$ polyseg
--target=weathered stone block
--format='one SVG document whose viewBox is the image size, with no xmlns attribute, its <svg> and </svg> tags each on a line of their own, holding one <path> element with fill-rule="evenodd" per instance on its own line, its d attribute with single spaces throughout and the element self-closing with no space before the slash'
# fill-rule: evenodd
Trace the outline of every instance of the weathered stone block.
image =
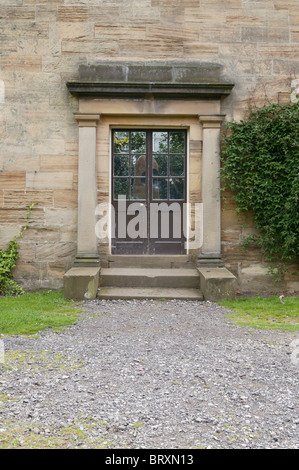
<svg viewBox="0 0 299 470">
<path fill-rule="evenodd" d="M 103 82 L 111 80 L 117 82 L 126 81 L 127 73 L 127 68 L 125 65 L 107 64 L 101 64 L 97 65 L 79 65 L 79 75 L 81 80 L 96 81 L 103 81 Z"/>
<path fill-rule="evenodd" d="M 33 172 L 28 171 L 26 175 L 26 187 L 32 189 L 38 190 L 57 189 L 73 189 L 73 171 L 60 171 L 62 172 L 55 171 Z M 7 182 L 6 185 L 9 187 Z"/>
<path fill-rule="evenodd" d="M 34 143 L 33 150 L 34 152 L 39 155 L 55 155 L 64 156 L 65 150 L 65 141 L 62 139 L 49 138 L 51 139 L 43 139 L 39 142 L 35 144 Z"/>
<path fill-rule="evenodd" d="M 88 20 L 88 10 L 87 6 L 69 5 L 66 6 L 64 5 L 57 7 L 57 21 L 60 22 L 83 22 Z"/>
<path fill-rule="evenodd" d="M 36 258 L 39 260 L 53 261 L 58 260 L 67 262 L 70 260 L 72 260 L 75 255 L 75 247 L 73 243 L 61 242 L 59 243 L 44 243 L 36 246 Z"/>
<path fill-rule="evenodd" d="M 29 204 L 36 203 L 39 208 L 49 207 L 53 207 L 53 193 L 50 191 L 31 191 L 5 190 L 3 193 L 3 203 L 6 208 L 24 207 Z"/>
<path fill-rule="evenodd" d="M 117 41 L 111 39 L 110 41 L 104 42 L 98 40 L 87 40 L 66 39 L 62 40 L 61 49 L 62 53 L 71 53 L 94 54 L 105 54 L 116 55 L 119 49 Z"/>
<path fill-rule="evenodd" d="M 35 8 L 32 4 L 32 6 L 28 5 L 29 6 L 18 5 L 17 9 L 15 5 L 11 6 L 7 5 L 2 5 L 0 18 L 3 18 L 7 20 L 33 20 L 35 17 Z"/>
<path fill-rule="evenodd" d="M 29 56 L 14 56 L 14 57 L 10 55 L 9 57 L 4 57 L 0 58 L 0 63 L 1 67 L 4 71 L 9 70 L 14 71 L 18 70 L 22 70 L 32 72 L 37 72 L 41 70 L 42 60 L 41 62 L 41 57 Z"/>
<path fill-rule="evenodd" d="M 5 189 L 21 189 L 25 188 L 26 180 L 26 175 L 25 171 L 2 171 L 4 172 L 0 172 L 0 186 L 2 190 Z"/>
<path fill-rule="evenodd" d="M 36 224 L 33 225 L 31 225 L 24 236 L 25 241 L 32 241 L 33 243 L 37 243 L 41 241 L 41 239 L 44 244 L 48 243 L 59 242 L 61 238 L 60 231 L 60 227 L 54 226 L 53 227 Z"/>
<path fill-rule="evenodd" d="M 62 156 L 50 155 L 44 155 L 40 157 L 40 166 L 41 170 L 51 170 L 56 171 L 63 170 L 61 171 L 71 170 L 75 170 L 77 169 L 78 159 L 76 156 L 70 156 L 66 155 Z"/>
<path fill-rule="evenodd" d="M 204 300 L 217 301 L 229 299 L 234 299 L 236 294 L 237 281 L 236 278 L 227 268 L 197 268 L 200 276 L 200 287 L 204 296 Z"/>
<path fill-rule="evenodd" d="M 260 42 L 265 43 L 287 43 L 289 36 L 289 31 L 287 27 L 282 28 L 260 27 L 242 27 L 242 41 L 247 42 L 256 43 Z"/>
<path fill-rule="evenodd" d="M 20 260 L 17 260 L 16 266 L 13 271 L 14 277 L 14 279 L 18 282 L 22 282 L 22 286 L 25 280 L 34 280 L 35 282 L 35 286 L 37 286 L 40 280 L 41 272 L 41 268 L 40 264 L 32 261 L 28 262 L 29 261 L 23 261 L 19 259 Z"/>
<path fill-rule="evenodd" d="M 78 205 L 78 192 L 74 190 L 55 190 L 54 193 L 54 207 L 57 208 L 76 208 Z"/>
<path fill-rule="evenodd" d="M 37 156 L 31 156 L 33 155 L 26 156 L 12 155 L 5 159 L 4 166 L 4 170 L 12 172 L 17 171 L 21 171 L 25 168 L 28 170 L 38 170 L 39 168 L 39 157 Z"/>
<path fill-rule="evenodd" d="M 171 67 L 167 66 L 162 66 L 156 65 L 153 67 L 149 67 L 145 65 L 133 65 L 128 68 L 128 82 L 142 82 L 146 81 L 153 82 L 168 82 L 172 81 L 172 71 Z"/>
<path fill-rule="evenodd" d="M 8 223 L 10 224 L 1 223 L 0 226 L 0 248 L 5 248 L 8 243 L 16 236 L 19 235 L 21 230 L 22 226 L 16 223 Z"/>
<path fill-rule="evenodd" d="M 100 268 L 92 267 L 75 267 L 66 272 L 64 276 L 64 296 L 67 298 L 77 300 L 84 300 L 93 299 L 96 297 L 99 284 L 99 280 Z"/>
<path fill-rule="evenodd" d="M 299 292 L 299 281 L 293 281 L 295 282 L 288 281 L 287 284 L 288 291 L 291 293 L 296 293 L 298 296 Z"/>
<path fill-rule="evenodd" d="M 77 221 L 77 211 L 74 207 L 74 209 L 70 208 L 46 208 L 45 211 L 45 223 L 48 225 L 55 225 L 66 226 L 71 227 L 76 225 Z"/>
<path fill-rule="evenodd" d="M 129 36 L 127 35 L 131 35 L 137 38 L 141 39 L 145 37 L 147 31 L 146 26 L 142 25 L 134 25 L 126 26 L 119 23 L 113 24 L 95 24 L 94 33 L 96 38 L 102 39 L 112 38 L 116 39 L 125 38 Z"/>
<path fill-rule="evenodd" d="M 22 224 L 23 227 L 26 223 L 27 215 L 27 209 L 23 208 L 17 209 L 19 208 L 0 208 L 0 221 L 3 223 L 13 223 Z M 30 223 L 39 222 L 43 223 L 44 215 L 43 209 L 34 208 L 31 212 L 30 217 Z"/>
<path fill-rule="evenodd" d="M 57 261 L 55 262 L 49 262 L 48 265 L 48 269 L 47 274 L 50 279 L 63 279 L 65 273 L 67 269 L 66 263 L 64 262 Z"/>
</svg>

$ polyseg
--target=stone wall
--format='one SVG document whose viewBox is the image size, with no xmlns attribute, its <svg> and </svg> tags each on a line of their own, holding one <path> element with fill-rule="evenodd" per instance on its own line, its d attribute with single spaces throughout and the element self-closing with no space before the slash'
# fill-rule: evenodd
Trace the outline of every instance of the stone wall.
<svg viewBox="0 0 299 470">
<path fill-rule="evenodd" d="M 230 96 L 223 100 L 221 113 L 226 114 L 228 120 L 242 118 L 246 113 L 249 103 L 262 104 L 266 99 L 276 103 L 290 98 L 291 82 L 299 76 L 299 0 L 117 0 L 0 0 L 0 23 L 1 39 L 0 72 L 0 243 L 3 247 L 20 229 L 25 220 L 27 203 L 38 202 L 32 213 L 31 227 L 21 241 L 20 257 L 15 273 L 16 278 L 27 288 L 61 288 L 63 274 L 71 265 L 76 254 L 78 127 L 73 115 L 78 109 L 78 101 L 67 91 L 66 82 L 77 78 L 80 66 L 104 61 L 117 63 L 150 61 L 165 62 L 216 63 L 220 65 L 223 78 L 235 86 Z M 240 246 L 241 229 L 229 194 L 222 208 L 222 242 L 224 259 L 228 268 L 238 276 L 241 291 L 274 290 L 273 285 L 265 275 L 266 271 L 261 254 L 254 251 L 244 253 Z M 299 288 L 299 281 L 291 276 L 278 288 L 292 291 Z"/>
</svg>

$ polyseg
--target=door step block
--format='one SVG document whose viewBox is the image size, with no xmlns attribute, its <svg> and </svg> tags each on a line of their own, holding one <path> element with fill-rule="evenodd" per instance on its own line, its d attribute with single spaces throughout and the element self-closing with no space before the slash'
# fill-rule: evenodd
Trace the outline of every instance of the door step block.
<svg viewBox="0 0 299 470">
<path fill-rule="evenodd" d="M 127 287 L 156 288 L 199 288 L 200 284 L 200 276 L 197 269 L 161 269 L 137 268 L 106 268 L 101 270 L 100 281 L 100 287 L 116 287 L 120 288 Z"/>
<path fill-rule="evenodd" d="M 153 288 L 149 287 L 145 288 L 131 287 L 132 288 L 124 287 L 101 287 L 98 292 L 97 298 L 100 299 L 113 300 L 124 299 L 141 299 L 166 300 L 170 300 L 174 299 L 179 300 L 184 300 L 203 301 L 203 297 L 202 293 L 200 289 L 192 288 L 161 288 L 155 287 Z"/>
<path fill-rule="evenodd" d="M 197 266 L 191 261 L 187 255 L 121 255 L 110 255 L 108 259 L 108 264 L 109 268 L 145 268 L 168 269 L 181 269 L 179 268 L 188 269 L 193 269 Z"/>
</svg>

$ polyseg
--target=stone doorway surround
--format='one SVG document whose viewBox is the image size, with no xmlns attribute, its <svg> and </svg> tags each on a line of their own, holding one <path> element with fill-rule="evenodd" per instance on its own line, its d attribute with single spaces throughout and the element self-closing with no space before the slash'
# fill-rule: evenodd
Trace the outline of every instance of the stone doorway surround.
<svg viewBox="0 0 299 470">
<path fill-rule="evenodd" d="M 220 193 L 219 185 L 220 145 L 220 127 L 225 116 L 221 114 L 221 99 L 230 94 L 234 84 L 224 82 L 221 78 L 221 67 L 216 64 L 176 64 L 172 63 L 128 64 L 101 63 L 94 65 L 79 66 L 79 80 L 66 82 L 69 92 L 78 98 L 79 110 L 74 116 L 79 126 L 77 255 L 73 266 L 64 276 L 64 295 L 69 298 L 83 299 L 96 297 L 101 266 L 109 254 L 109 243 L 99 243 L 96 234 L 96 209 L 98 202 L 110 202 L 110 133 L 112 128 L 122 127 L 167 128 L 187 128 L 189 142 L 188 161 L 188 203 L 202 203 L 203 211 L 203 235 L 200 253 L 196 253 L 198 268 L 206 299 L 215 300 L 219 297 L 231 295 L 236 278 L 224 268 L 221 258 Z M 221 292 L 221 284 L 224 288 L 228 294 Z"/>
</svg>

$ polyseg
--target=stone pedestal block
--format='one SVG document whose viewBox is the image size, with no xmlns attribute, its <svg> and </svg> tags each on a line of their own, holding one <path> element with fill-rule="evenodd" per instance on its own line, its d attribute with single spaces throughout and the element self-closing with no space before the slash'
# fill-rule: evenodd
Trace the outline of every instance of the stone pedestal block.
<svg viewBox="0 0 299 470">
<path fill-rule="evenodd" d="M 96 297 L 99 284 L 100 267 L 74 267 L 65 273 L 64 278 L 64 296 L 69 299 L 78 300 L 84 300 L 95 299 Z"/>
<path fill-rule="evenodd" d="M 234 299 L 236 294 L 236 277 L 229 271 L 223 267 L 218 267 L 214 268 L 197 268 L 200 276 L 200 287 L 204 297 L 204 300 L 217 301 Z"/>
</svg>

